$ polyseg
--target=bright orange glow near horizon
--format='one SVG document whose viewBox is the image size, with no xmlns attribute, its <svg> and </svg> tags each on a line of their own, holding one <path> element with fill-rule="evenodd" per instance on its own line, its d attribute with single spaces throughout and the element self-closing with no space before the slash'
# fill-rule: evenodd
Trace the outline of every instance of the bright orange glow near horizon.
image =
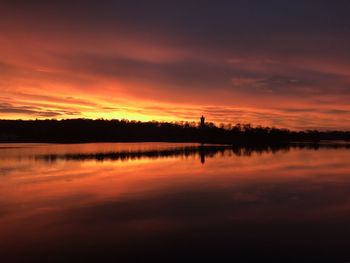
<svg viewBox="0 0 350 263">
<path fill-rule="evenodd" d="M 248 12 L 243 4 L 226 3 L 221 5 L 197 7 L 188 3 L 185 10 L 182 3 L 173 3 L 168 6 L 139 3 L 137 8 L 130 4 L 119 4 L 107 1 L 98 5 L 92 1 L 73 3 L 62 1 L 58 4 L 42 3 L 13 3 L 5 1 L 0 11 L 0 119 L 43 119 L 90 118 L 123 119 L 147 121 L 196 121 L 205 114 L 207 121 L 217 123 L 247 123 L 293 129 L 350 130 L 350 55 L 349 50 L 350 40 L 346 26 L 350 23 L 347 13 L 341 4 L 332 6 L 332 12 L 322 4 L 310 7 L 306 4 L 302 7 L 289 2 L 289 13 L 281 16 L 281 11 L 267 4 L 255 3 L 255 9 Z"/>
</svg>

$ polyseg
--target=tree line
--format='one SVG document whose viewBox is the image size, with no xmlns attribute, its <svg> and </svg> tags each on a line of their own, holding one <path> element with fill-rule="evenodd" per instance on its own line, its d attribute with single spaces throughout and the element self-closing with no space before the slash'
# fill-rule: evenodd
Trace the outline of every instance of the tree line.
<svg viewBox="0 0 350 263">
<path fill-rule="evenodd" d="M 200 127 L 196 122 L 179 122 L 175 123 L 154 121 L 146 122 L 122 120 L 86 119 L 78 119 L 52 120 L 0 120 L 0 142 L 58 142 L 62 143 L 81 142 L 142 142 L 146 141 L 183 142 L 215 143 L 234 144 L 243 144 L 252 143 L 257 144 L 290 142 L 295 141 L 308 141 L 317 142 L 323 140 L 350 140 L 350 131 L 319 131 L 315 130 L 297 131 L 267 127 L 257 126 L 255 127 L 249 124 L 221 125 L 219 127 L 212 123 L 206 123 L 205 127 Z"/>
</svg>

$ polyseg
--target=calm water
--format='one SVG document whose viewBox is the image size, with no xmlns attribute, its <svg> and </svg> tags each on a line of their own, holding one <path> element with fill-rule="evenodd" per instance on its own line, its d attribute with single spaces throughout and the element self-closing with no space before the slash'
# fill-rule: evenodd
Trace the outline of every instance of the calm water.
<svg viewBox="0 0 350 263">
<path fill-rule="evenodd" d="M 264 259 L 301 262 L 311 261 L 350 262 L 350 148 L 339 145 L 328 145 L 300 147 L 282 147 L 250 149 L 188 144 L 146 143 L 127 144 L 91 144 L 69 145 L 21 144 L 0 144 L 0 262 L 75 262 L 79 260 L 102 262 L 147 262 L 154 260 L 185 262 L 222 262 L 228 259 L 239 259 L 238 262 Z"/>
</svg>

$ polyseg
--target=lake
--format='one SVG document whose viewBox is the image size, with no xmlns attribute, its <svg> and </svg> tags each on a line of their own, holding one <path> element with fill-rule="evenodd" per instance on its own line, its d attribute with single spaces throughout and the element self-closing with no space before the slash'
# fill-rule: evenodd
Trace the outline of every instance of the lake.
<svg viewBox="0 0 350 263">
<path fill-rule="evenodd" d="M 96 143 L 87 144 L 0 144 L 0 262 L 133 262 L 146 262 L 158 260 L 165 262 L 221 262 L 236 259 L 240 262 L 266 260 L 284 262 L 322 262 L 350 262 L 350 145 L 327 143 L 319 145 L 300 144 L 279 146 L 237 147 L 210 145 L 163 143 Z"/>
</svg>

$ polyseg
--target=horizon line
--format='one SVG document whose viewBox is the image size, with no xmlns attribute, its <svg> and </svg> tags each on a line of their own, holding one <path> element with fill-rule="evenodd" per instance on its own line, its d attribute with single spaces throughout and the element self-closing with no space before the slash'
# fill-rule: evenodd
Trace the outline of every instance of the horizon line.
<svg viewBox="0 0 350 263">
<path fill-rule="evenodd" d="M 70 121 L 75 120 L 98 121 L 112 121 L 144 123 L 154 123 L 173 124 L 177 125 L 188 124 L 197 124 L 199 128 L 201 121 L 199 116 L 199 121 L 179 120 L 174 121 L 156 120 L 147 120 L 149 121 L 130 119 L 124 118 L 120 119 L 116 118 L 88 118 L 81 117 L 77 118 L 46 118 L 24 119 L 0 119 L 0 121 L 25 121 L 23 122 L 30 121 Z M 310 131 L 317 132 L 350 132 L 350 130 L 342 129 L 335 130 L 323 128 L 322 129 L 318 128 L 312 129 L 293 129 L 274 126 L 264 126 L 259 124 L 247 123 L 233 123 L 211 122 L 206 122 L 204 123 L 217 128 L 222 128 L 226 130 L 230 129 L 237 126 L 248 126 L 251 128 L 264 128 L 290 131 L 293 132 L 306 132 Z"/>
</svg>

